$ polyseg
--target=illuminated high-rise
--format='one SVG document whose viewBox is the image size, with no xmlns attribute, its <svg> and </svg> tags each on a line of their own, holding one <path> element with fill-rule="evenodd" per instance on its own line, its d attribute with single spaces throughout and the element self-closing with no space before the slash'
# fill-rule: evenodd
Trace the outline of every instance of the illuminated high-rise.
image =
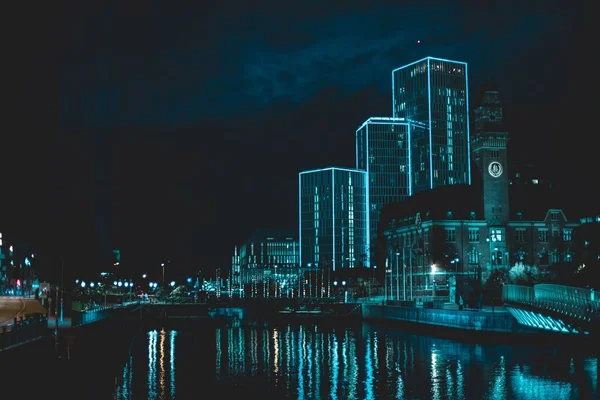
<svg viewBox="0 0 600 400">
<path fill-rule="evenodd" d="M 414 193 L 445 185 L 471 184 L 470 155 L 468 81 L 467 63 L 428 57 L 392 71 L 393 117 L 425 124 L 427 128 L 423 135 L 412 135 L 411 140 L 411 150 L 419 159 L 412 171 L 412 189 Z"/>
<path fill-rule="evenodd" d="M 367 199 L 367 186 L 366 171 L 333 167 L 301 172 L 299 176 L 299 230 L 300 262 L 302 267 L 309 267 L 332 271 L 344 268 L 355 268 L 361 266 L 369 266 L 368 250 L 369 246 Z"/>
<path fill-rule="evenodd" d="M 356 132 L 356 168 L 367 172 L 367 201 L 369 205 L 369 222 L 370 258 L 374 257 L 379 220 L 382 208 L 387 204 L 401 202 L 412 193 L 412 169 L 419 166 L 414 163 L 419 163 L 419 154 L 412 154 L 409 144 L 413 136 L 423 136 L 425 131 L 424 124 L 410 123 L 403 118 L 371 117 L 360 126 Z"/>
</svg>

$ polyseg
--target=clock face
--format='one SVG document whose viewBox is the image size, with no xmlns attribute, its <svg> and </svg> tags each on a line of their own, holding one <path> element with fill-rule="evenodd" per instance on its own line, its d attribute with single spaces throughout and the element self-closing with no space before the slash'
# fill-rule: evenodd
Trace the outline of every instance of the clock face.
<svg viewBox="0 0 600 400">
<path fill-rule="evenodd" d="M 491 176 L 495 178 L 497 178 L 501 176 L 503 172 L 503 168 L 501 164 L 496 161 L 494 161 L 490 163 L 488 167 L 488 171 Z"/>
</svg>

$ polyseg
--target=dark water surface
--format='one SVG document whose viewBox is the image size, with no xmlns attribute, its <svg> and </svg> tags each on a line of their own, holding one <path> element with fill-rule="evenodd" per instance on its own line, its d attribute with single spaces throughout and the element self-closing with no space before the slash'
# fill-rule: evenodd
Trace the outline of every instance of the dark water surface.
<svg viewBox="0 0 600 400">
<path fill-rule="evenodd" d="M 155 329 L 137 334 L 113 387 L 113 399 L 275 398 L 322 399 L 536 399 L 598 399 L 598 356 L 592 356 L 591 349 L 562 349 L 468 344 L 442 339 L 405 333 L 367 324 L 341 327 L 293 324 L 277 326 L 214 326 L 197 329 Z"/>
</svg>

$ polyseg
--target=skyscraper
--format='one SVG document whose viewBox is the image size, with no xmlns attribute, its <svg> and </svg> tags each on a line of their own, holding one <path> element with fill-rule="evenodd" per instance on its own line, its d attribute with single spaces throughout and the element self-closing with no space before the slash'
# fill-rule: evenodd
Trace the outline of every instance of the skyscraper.
<svg viewBox="0 0 600 400">
<path fill-rule="evenodd" d="M 428 57 L 392 71 L 393 117 L 426 124 L 427 131 L 411 136 L 412 184 L 413 193 L 445 185 L 471 184 L 470 155 L 468 83 L 467 63 Z"/>
<path fill-rule="evenodd" d="M 356 132 L 356 168 L 367 172 L 367 201 L 369 205 L 369 238 L 371 247 L 369 251 L 371 260 L 374 254 L 379 220 L 382 208 L 386 204 L 400 202 L 412 194 L 411 169 L 413 162 L 409 162 L 412 156 L 409 144 L 412 135 L 424 134 L 424 124 L 414 123 L 409 123 L 403 118 L 372 117 L 363 123 Z"/>
<path fill-rule="evenodd" d="M 341 268 L 353 268 L 364 265 L 369 266 L 367 251 L 369 247 L 367 200 L 366 185 L 367 187 L 366 172 L 353 169 L 332 167 L 322 169 L 299 172 L 299 231 L 300 265 L 304 267 L 311 266 L 323 270 L 335 271 Z"/>
</svg>

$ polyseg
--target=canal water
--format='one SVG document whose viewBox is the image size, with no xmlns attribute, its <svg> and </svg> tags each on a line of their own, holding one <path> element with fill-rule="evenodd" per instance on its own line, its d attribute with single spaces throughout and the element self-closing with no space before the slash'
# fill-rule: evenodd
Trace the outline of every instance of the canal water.
<svg viewBox="0 0 600 400">
<path fill-rule="evenodd" d="M 18 377 L 1 379 L 12 386 L 23 387 L 13 398 L 135 399 L 197 399 L 201 398 L 308 399 L 529 399 L 533 400 L 598 399 L 598 357 L 592 349 L 470 344 L 404 332 L 382 326 L 359 323 L 342 325 L 305 323 L 251 324 L 230 321 L 211 322 L 192 329 L 186 322 L 137 330 L 131 336 L 102 333 L 79 342 L 72 348 L 71 360 L 53 364 L 14 364 Z"/>
<path fill-rule="evenodd" d="M 223 326 L 199 331 L 168 329 L 153 329 L 137 336 L 120 374 L 114 392 L 115 399 L 193 399 L 209 396 L 236 398 L 251 396 L 255 398 L 340 399 L 563 399 L 598 399 L 598 357 L 584 353 L 574 354 L 573 350 L 563 349 L 466 344 L 443 339 L 400 332 L 366 324 L 342 327 L 308 324 L 278 326 Z"/>
</svg>

